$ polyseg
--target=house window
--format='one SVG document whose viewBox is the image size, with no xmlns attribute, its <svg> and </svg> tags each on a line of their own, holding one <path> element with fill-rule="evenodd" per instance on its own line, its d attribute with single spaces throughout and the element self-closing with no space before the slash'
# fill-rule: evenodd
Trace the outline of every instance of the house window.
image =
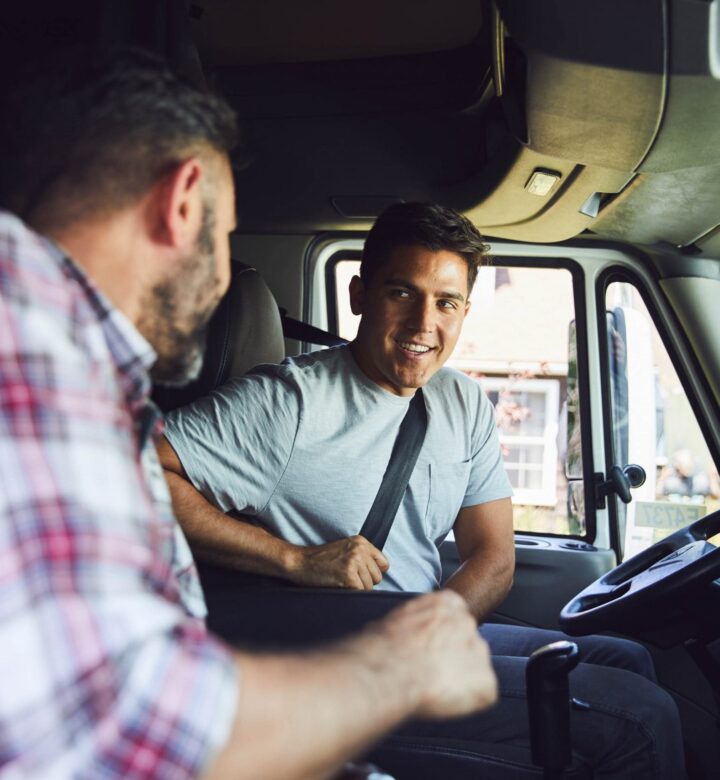
<svg viewBox="0 0 720 780">
<path fill-rule="evenodd" d="M 515 503 L 551 507 L 557 503 L 558 448 L 557 443 L 560 381 L 553 379 L 526 379 L 490 377 L 479 378 L 480 383 L 496 409 L 496 416 L 505 469 L 513 486 Z"/>
</svg>

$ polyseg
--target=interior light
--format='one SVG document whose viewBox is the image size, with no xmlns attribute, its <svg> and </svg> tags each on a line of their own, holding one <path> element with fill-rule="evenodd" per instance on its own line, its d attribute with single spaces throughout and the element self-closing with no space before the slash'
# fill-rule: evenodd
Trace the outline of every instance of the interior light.
<svg viewBox="0 0 720 780">
<path fill-rule="evenodd" d="M 561 178 L 561 174 L 554 171 L 539 169 L 535 169 L 524 188 L 531 194 L 543 197 L 548 195 Z"/>
</svg>

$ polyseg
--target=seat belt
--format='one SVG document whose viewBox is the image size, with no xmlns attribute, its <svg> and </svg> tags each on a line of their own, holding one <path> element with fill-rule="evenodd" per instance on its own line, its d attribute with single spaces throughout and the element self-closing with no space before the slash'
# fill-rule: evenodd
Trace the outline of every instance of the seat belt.
<svg viewBox="0 0 720 780">
<path fill-rule="evenodd" d="M 316 345 L 329 347 L 342 345 L 348 343 L 347 340 L 334 334 L 293 318 L 289 316 L 286 309 L 279 307 L 284 337 Z"/>
<path fill-rule="evenodd" d="M 422 389 L 417 389 L 400 426 L 384 476 L 375 499 L 359 533 L 378 549 L 382 550 L 413 471 L 424 440 L 427 426 L 427 414 Z"/>
</svg>

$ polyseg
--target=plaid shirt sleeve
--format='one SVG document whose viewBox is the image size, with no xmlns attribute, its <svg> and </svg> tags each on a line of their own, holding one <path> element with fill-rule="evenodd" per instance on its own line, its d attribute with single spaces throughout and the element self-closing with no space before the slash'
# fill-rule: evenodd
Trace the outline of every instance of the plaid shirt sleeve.
<svg viewBox="0 0 720 780">
<path fill-rule="evenodd" d="M 63 276 L 40 240 L 16 220 L 0 216 L 0 668 L 4 669 L 0 704 L 0 776 L 50 778 L 146 778 L 175 780 L 198 775 L 228 738 L 237 699 L 236 667 L 228 651 L 208 634 L 203 623 L 181 607 L 166 550 L 174 527 L 156 511 L 143 474 L 132 417 L 118 388 L 118 376 L 91 310 Z"/>
</svg>

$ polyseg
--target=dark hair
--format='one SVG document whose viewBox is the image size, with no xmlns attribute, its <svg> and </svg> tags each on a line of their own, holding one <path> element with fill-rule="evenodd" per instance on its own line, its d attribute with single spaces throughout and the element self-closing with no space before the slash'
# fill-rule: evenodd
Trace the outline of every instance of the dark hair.
<svg viewBox="0 0 720 780">
<path fill-rule="evenodd" d="M 0 167 L 0 204 L 39 227 L 70 223 L 89 214 L 125 206 L 142 196 L 165 173 L 191 154 L 228 153 L 236 143 L 237 127 L 234 113 L 222 99 L 179 79 L 160 58 L 143 50 L 126 48 L 106 54 L 72 53 L 50 70 L 43 68 L 2 100 L 6 103 Z"/>
<path fill-rule="evenodd" d="M 394 250 L 406 246 L 421 246 L 433 251 L 445 250 L 456 253 L 464 259 L 468 267 L 468 293 L 472 290 L 479 268 L 488 257 L 489 248 L 480 233 L 468 219 L 452 209 L 436 204 L 412 202 L 392 204 L 380 214 L 369 233 L 365 243 L 359 275 L 367 284 L 378 269 L 388 261 Z"/>
</svg>

